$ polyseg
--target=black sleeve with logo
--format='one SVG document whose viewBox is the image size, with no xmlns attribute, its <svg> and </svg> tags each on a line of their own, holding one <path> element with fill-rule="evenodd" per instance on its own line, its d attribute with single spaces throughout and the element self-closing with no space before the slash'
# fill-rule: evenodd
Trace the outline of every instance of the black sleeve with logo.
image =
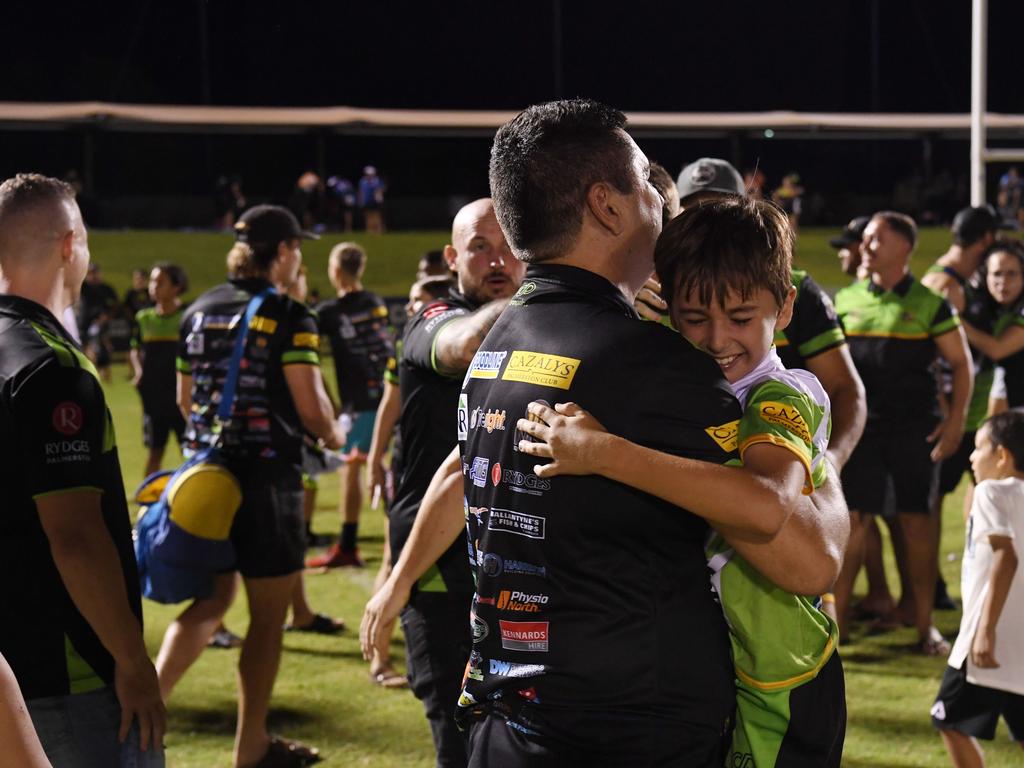
<svg viewBox="0 0 1024 768">
<path fill-rule="evenodd" d="M 433 359 L 434 342 L 443 327 L 456 318 L 471 313 L 474 307 L 460 297 L 454 296 L 427 306 L 407 324 L 403 340 L 403 352 L 400 367 L 401 414 L 400 429 L 402 440 L 403 472 L 394 503 L 389 511 L 392 556 L 397 560 L 408 536 L 423 496 L 434 473 L 457 443 L 456 413 L 462 376 L 446 377 L 436 372 Z M 466 542 L 461 536 L 437 563 L 448 590 L 459 589 L 472 592 L 472 579 L 466 564 Z"/>
<path fill-rule="evenodd" d="M 832 301 L 822 288 L 809 276 L 804 274 L 800 281 L 792 319 L 790 324 L 783 333 L 788 343 L 777 350 L 786 368 L 806 368 L 806 360 L 845 343 L 845 339 Z"/>
</svg>

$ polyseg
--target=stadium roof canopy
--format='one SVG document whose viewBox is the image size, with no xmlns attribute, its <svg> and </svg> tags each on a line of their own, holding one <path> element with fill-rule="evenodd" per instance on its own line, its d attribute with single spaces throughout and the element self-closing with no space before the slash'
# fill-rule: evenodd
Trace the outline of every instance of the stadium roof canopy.
<svg viewBox="0 0 1024 768">
<path fill-rule="evenodd" d="M 368 109 L 344 106 L 283 108 L 257 107 L 149 105 L 96 102 L 52 103 L 30 102 L 0 102 L 0 128 L 11 130 L 56 130 L 87 127 L 109 131 L 184 133 L 290 133 L 319 132 L 344 134 L 441 136 L 448 135 L 488 135 L 516 114 L 512 111 Z M 818 113 L 775 111 L 698 113 L 680 112 L 629 112 L 630 133 L 648 137 L 702 137 L 740 133 L 763 135 L 768 131 L 777 138 L 807 138 L 840 139 L 863 138 L 916 138 L 926 133 L 950 138 L 968 138 L 971 114 L 895 113 Z M 988 113 L 984 121 L 992 138 L 1024 137 L 1024 115 Z"/>
</svg>

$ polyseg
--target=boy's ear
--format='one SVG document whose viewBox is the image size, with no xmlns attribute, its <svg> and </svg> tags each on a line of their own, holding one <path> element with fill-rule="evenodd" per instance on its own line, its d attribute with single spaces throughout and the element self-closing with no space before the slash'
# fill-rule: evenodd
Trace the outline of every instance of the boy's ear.
<svg viewBox="0 0 1024 768">
<path fill-rule="evenodd" d="M 997 467 L 1002 471 L 1008 474 L 1012 474 L 1016 469 L 1014 460 L 1012 455 L 1004 445 L 996 445 L 995 449 L 997 460 Z"/>
<path fill-rule="evenodd" d="M 796 294 L 796 288 L 791 286 L 779 312 L 776 324 L 776 331 L 784 330 L 790 323 L 792 319 L 794 305 Z"/>
</svg>

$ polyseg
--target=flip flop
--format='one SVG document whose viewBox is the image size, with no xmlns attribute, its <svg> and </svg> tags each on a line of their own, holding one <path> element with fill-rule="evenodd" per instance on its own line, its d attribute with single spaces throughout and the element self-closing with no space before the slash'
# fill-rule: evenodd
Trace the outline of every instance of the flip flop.
<svg viewBox="0 0 1024 768">
<path fill-rule="evenodd" d="M 386 689 L 401 689 L 408 688 L 409 684 L 407 677 L 399 673 L 390 666 L 382 667 L 377 673 L 370 673 L 369 678 L 372 683 Z"/>
<path fill-rule="evenodd" d="M 315 613 L 310 623 L 306 625 L 300 626 L 290 624 L 285 626 L 285 631 L 303 632 L 330 635 L 334 635 L 345 630 L 345 622 L 340 619 L 335 619 L 321 613 Z"/>
<path fill-rule="evenodd" d="M 290 740 L 277 736 L 272 736 L 266 754 L 251 768 L 304 768 L 317 762 L 321 759 L 318 749 L 297 741 Z"/>
<path fill-rule="evenodd" d="M 226 628 L 215 631 L 207 643 L 208 647 L 224 649 L 230 649 L 242 647 L 243 639 Z"/>
<path fill-rule="evenodd" d="M 918 647 L 919 652 L 926 656 L 937 657 L 942 657 L 946 656 L 950 653 L 951 647 L 950 643 L 941 635 L 937 629 L 932 627 L 928 637 L 921 640 Z"/>
</svg>

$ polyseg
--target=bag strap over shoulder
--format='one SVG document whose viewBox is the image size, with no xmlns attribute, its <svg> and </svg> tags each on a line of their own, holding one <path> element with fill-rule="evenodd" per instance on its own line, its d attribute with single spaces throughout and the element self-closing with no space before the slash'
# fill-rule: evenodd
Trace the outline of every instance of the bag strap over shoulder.
<svg viewBox="0 0 1024 768">
<path fill-rule="evenodd" d="M 241 320 L 241 325 L 235 343 L 220 402 L 217 413 L 218 420 L 223 423 L 229 419 L 237 387 L 241 361 L 249 328 L 252 321 L 266 297 L 275 291 L 271 286 L 252 297 Z"/>
</svg>

